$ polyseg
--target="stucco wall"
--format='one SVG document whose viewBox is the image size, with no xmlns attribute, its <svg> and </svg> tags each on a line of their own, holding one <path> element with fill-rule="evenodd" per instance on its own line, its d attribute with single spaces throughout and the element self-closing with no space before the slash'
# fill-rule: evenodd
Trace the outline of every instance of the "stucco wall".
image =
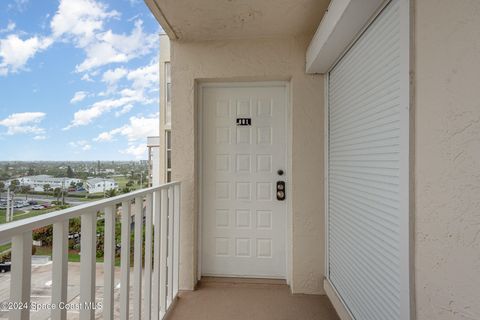
<svg viewBox="0 0 480 320">
<path fill-rule="evenodd" d="M 182 181 L 181 234 L 180 285 L 182 289 L 192 289 L 195 285 L 197 257 L 197 188 L 196 163 L 198 159 L 196 151 L 197 114 L 195 110 L 195 88 L 196 80 L 206 79 L 225 80 L 290 80 L 292 107 L 292 180 L 291 195 L 293 211 L 292 231 L 293 245 L 292 252 L 293 256 L 292 291 L 299 293 L 324 293 L 322 286 L 324 259 L 323 158 L 323 75 L 305 75 L 305 51 L 311 36 L 293 38 L 189 42 L 172 41 L 172 95 L 173 179 Z"/>
<path fill-rule="evenodd" d="M 415 4 L 415 61 L 416 65 L 415 128 L 415 195 L 416 199 L 415 244 L 415 277 L 416 311 L 418 320 L 467 319 L 480 319 L 480 0 L 417 0 Z"/>
</svg>

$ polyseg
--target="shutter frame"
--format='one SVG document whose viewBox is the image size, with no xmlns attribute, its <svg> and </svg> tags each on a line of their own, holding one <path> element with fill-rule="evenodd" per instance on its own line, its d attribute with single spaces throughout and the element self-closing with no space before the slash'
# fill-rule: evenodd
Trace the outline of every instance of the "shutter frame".
<svg viewBox="0 0 480 320">
<path fill-rule="evenodd" d="M 411 270 L 412 254 L 411 245 L 413 241 L 411 223 L 412 207 L 410 181 L 412 162 L 411 151 L 413 147 L 410 134 L 410 67 L 411 17 L 410 0 L 393 0 L 386 3 L 342 56 L 338 60 L 326 76 L 325 89 L 326 110 L 325 121 L 326 142 L 325 146 L 326 184 L 326 279 L 332 287 L 353 319 L 413 319 L 413 276 Z M 396 11 L 394 27 L 398 39 L 392 42 L 399 45 L 395 59 L 397 69 L 390 77 L 397 77 L 398 87 L 394 91 L 398 92 L 397 111 L 392 113 L 380 108 L 381 117 L 374 109 L 371 114 L 365 114 L 359 129 L 371 130 L 373 136 L 383 134 L 380 138 L 387 139 L 385 130 L 374 130 L 387 128 L 389 124 L 397 120 L 396 137 L 396 149 L 377 141 L 373 148 L 377 148 L 380 158 L 374 160 L 378 161 L 380 171 L 390 169 L 386 164 L 396 158 L 391 155 L 397 153 L 398 167 L 396 168 L 397 188 L 392 190 L 385 188 L 385 180 L 362 181 L 362 172 L 352 176 L 338 170 L 331 162 L 340 163 L 352 160 L 369 162 L 368 154 L 362 154 L 361 149 L 353 150 L 348 149 L 348 133 L 343 137 L 337 133 L 346 128 L 337 124 L 346 124 L 350 134 L 355 133 L 355 119 L 349 119 L 349 114 L 335 109 L 336 97 L 331 95 L 342 91 L 336 71 L 345 66 L 345 60 L 360 58 L 353 55 L 377 26 L 377 33 L 381 35 L 383 30 L 385 40 L 373 42 L 373 49 L 377 44 L 393 39 L 387 28 L 378 29 L 392 11 Z M 380 204 L 386 208 L 393 207 L 396 211 L 395 215 L 397 232 L 391 240 L 386 234 L 386 241 L 371 242 L 378 236 L 373 233 L 362 234 L 363 242 L 370 243 L 367 247 L 352 249 L 359 240 L 345 242 L 346 230 L 351 230 L 352 226 L 365 229 L 368 225 L 380 233 L 390 230 L 387 220 L 376 226 L 372 217 L 358 221 L 352 220 L 347 216 L 336 216 L 329 211 L 333 208 L 347 210 L 366 198 L 359 197 L 363 192 L 371 197 L 363 205 L 371 205 L 382 196 Z M 332 245 L 343 249 L 339 254 L 348 260 L 350 254 L 371 249 L 371 257 L 381 258 L 372 268 L 378 273 L 378 277 L 366 276 L 354 283 L 346 277 L 352 270 L 346 270 L 344 265 L 338 265 L 338 257 L 332 256 Z M 372 300 L 365 300 L 358 283 L 364 286 L 375 282 L 379 283 L 378 278 L 382 280 L 379 289 L 382 294 L 371 293 Z M 377 73 L 386 79 L 375 79 L 380 87 L 390 80 L 388 72 L 375 71 L 374 65 L 364 78 L 368 86 L 368 79 Z M 338 201 L 338 190 L 350 190 L 350 204 Z M 394 267 L 396 276 L 385 282 L 385 272 Z M 341 228 L 335 225 L 333 231 L 331 223 L 335 218 L 343 223 Z M 340 234 L 344 237 L 344 242 L 332 241 L 332 236 L 338 238 Z M 370 261 L 357 257 L 364 267 L 369 265 Z M 369 128 L 368 118 L 377 117 L 371 124 L 378 125 Z M 378 60 L 380 64 L 388 60 L 387 55 Z M 363 178 L 374 174 L 374 171 L 364 173 Z M 357 67 L 363 68 L 365 63 L 360 60 Z M 393 46 L 387 45 L 383 51 L 391 50 Z M 343 75 L 351 78 L 351 72 L 347 72 Z M 392 27 L 391 21 L 387 19 L 387 26 Z M 372 49 L 372 42 L 365 47 Z M 369 145 L 366 140 L 359 144 Z M 380 101 L 377 96 L 371 101 Z M 379 228 L 382 224 L 385 229 Z M 391 248 L 392 244 L 397 247 Z"/>
</svg>

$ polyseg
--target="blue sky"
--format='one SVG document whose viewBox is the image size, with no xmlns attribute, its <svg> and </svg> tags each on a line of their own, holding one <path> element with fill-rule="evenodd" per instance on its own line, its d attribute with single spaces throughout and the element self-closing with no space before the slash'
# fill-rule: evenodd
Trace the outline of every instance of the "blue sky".
<svg viewBox="0 0 480 320">
<path fill-rule="evenodd" d="M 1 0 L 0 8 L 0 160 L 129 160 L 146 158 L 146 136 L 158 134 L 158 58 L 159 46 L 158 35 L 162 30 L 142 0 Z"/>
</svg>

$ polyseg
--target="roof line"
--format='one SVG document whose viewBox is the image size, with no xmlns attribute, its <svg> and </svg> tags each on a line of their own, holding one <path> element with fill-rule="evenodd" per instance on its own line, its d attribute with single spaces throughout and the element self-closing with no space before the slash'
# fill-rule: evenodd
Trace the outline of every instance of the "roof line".
<svg viewBox="0 0 480 320">
<path fill-rule="evenodd" d="M 144 0 L 147 5 L 157 20 L 171 40 L 178 40 L 179 36 L 176 34 L 168 20 L 158 4 L 157 0 Z"/>
</svg>

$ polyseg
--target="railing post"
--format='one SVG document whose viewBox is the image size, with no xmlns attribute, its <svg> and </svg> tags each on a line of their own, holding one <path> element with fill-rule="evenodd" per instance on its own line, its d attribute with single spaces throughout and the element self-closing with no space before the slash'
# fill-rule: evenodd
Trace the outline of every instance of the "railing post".
<svg viewBox="0 0 480 320">
<path fill-rule="evenodd" d="M 151 309 L 152 279 L 152 240 L 152 205 L 153 195 L 150 193 L 146 195 L 145 225 L 145 247 L 144 286 L 144 316 L 146 320 L 151 320 Z"/>
<path fill-rule="evenodd" d="M 174 186 L 174 212 L 173 216 L 174 224 L 174 238 L 173 242 L 174 246 L 173 251 L 174 258 L 173 265 L 173 297 L 177 296 L 179 285 L 179 265 L 180 243 L 180 213 L 181 187 L 179 183 Z"/>
<path fill-rule="evenodd" d="M 122 201 L 121 229 L 121 267 L 120 300 L 120 320 L 129 320 L 129 289 L 130 285 L 129 281 L 130 271 L 130 223 L 131 219 L 130 212 L 131 205 L 130 200 Z"/>
<path fill-rule="evenodd" d="M 143 222 L 143 197 L 135 197 L 135 208 L 134 215 L 135 213 L 134 240 L 134 256 L 133 287 L 134 311 L 133 315 L 135 320 L 141 320 L 141 308 L 142 304 L 141 302 L 142 296 L 141 298 L 142 290 L 141 292 L 142 278 L 142 248 L 143 236 L 142 232 Z"/>
<path fill-rule="evenodd" d="M 32 242 L 32 232 L 29 231 L 22 234 L 12 237 L 11 258 L 11 270 L 10 301 L 13 303 L 20 303 L 23 308 L 16 308 L 9 311 L 9 320 L 28 320 L 30 313 L 29 305 L 30 301 L 31 281 L 31 264 Z"/>
<path fill-rule="evenodd" d="M 173 302 L 173 268 L 174 270 L 173 263 L 173 250 L 174 230 L 173 226 L 174 217 L 173 219 L 174 212 L 173 208 L 174 208 L 173 190 L 173 186 L 168 187 L 168 259 L 167 263 L 168 277 L 167 307 Z"/>
<path fill-rule="evenodd" d="M 96 211 L 92 213 L 88 213 L 81 216 L 81 240 L 80 289 L 80 320 L 91 320 L 95 318 L 95 311 L 94 306 L 96 302 L 95 297 L 96 264 L 96 232 L 97 216 Z"/>
<path fill-rule="evenodd" d="M 114 316 L 114 285 L 115 287 L 114 278 L 115 254 L 116 245 L 115 240 L 115 222 L 116 206 L 110 206 L 105 208 L 104 213 L 105 224 L 104 231 L 104 287 L 103 310 L 103 316 L 105 320 L 113 320 Z"/>
<path fill-rule="evenodd" d="M 166 189 L 161 189 L 161 202 L 160 225 L 160 262 L 159 266 L 160 282 L 160 313 L 162 316 L 166 313 L 167 301 L 167 250 L 167 226 L 168 204 L 168 194 Z"/>
<path fill-rule="evenodd" d="M 154 204 L 153 208 L 154 218 L 154 252 L 153 257 L 154 261 L 153 266 L 154 270 L 153 271 L 152 298 L 152 320 L 159 320 L 160 314 L 160 297 L 159 299 L 160 291 L 160 284 L 161 262 L 160 258 L 161 236 L 161 191 L 154 191 Z"/>
<path fill-rule="evenodd" d="M 61 302 L 66 303 L 67 301 L 68 268 L 68 243 L 69 221 L 68 219 L 63 221 L 55 223 L 53 226 L 53 240 L 52 261 L 53 265 L 52 270 L 52 305 L 57 306 L 51 312 L 51 320 L 62 320 L 66 319 L 67 311 L 65 308 L 57 308 Z"/>
</svg>

